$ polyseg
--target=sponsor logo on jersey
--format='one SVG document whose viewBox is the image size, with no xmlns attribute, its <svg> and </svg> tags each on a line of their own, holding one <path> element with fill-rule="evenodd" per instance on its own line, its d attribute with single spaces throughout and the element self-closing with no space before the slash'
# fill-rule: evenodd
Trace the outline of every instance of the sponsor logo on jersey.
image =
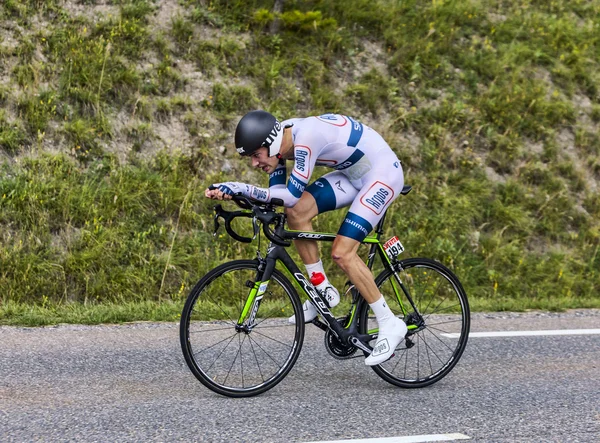
<svg viewBox="0 0 600 443">
<path fill-rule="evenodd" d="M 389 202 L 393 199 L 394 191 L 384 183 L 376 181 L 360 199 L 361 204 L 369 209 L 379 216 Z"/>
<path fill-rule="evenodd" d="M 354 163 L 351 161 L 346 161 L 338 165 L 334 166 L 333 165 L 333 169 L 338 170 L 345 169 L 352 165 Z"/>
<path fill-rule="evenodd" d="M 304 191 L 306 186 L 306 184 L 295 177 L 294 174 L 290 174 L 290 176 L 288 180 L 288 183 L 287 188 L 294 197 L 299 198 Z"/>
<path fill-rule="evenodd" d="M 344 126 L 347 124 L 347 120 L 344 116 L 335 114 L 325 114 L 317 117 L 320 121 L 340 127 Z"/>
<path fill-rule="evenodd" d="M 310 167 L 310 163 L 311 151 L 309 147 L 303 146 L 295 146 L 295 164 L 294 169 L 298 176 L 308 179 L 311 174 L 309 169 Z"/>
<path fill-rule="evenodd" d="M 255 187 L 252 191 L 252 197 L 258 200 L 264 201 L 268 200 L 268 192 L 265 190 Z"/>
<path fill-rule="evenodd" d="M 279 168 L 281 169 L 277 169 L 272 173 L 270 174 L 269 178 L 274 178 L 276 177 L 284 174 L 285 170 L 284 168 Z"/>
<path fill-rule="evenodd" d="M 323 166 L 332 167 L 338 163 L 339 162 L 335 160 L 321 159 L 317 159 L 316 161 L 316 165 L 321 166 Z"/>
</svg>

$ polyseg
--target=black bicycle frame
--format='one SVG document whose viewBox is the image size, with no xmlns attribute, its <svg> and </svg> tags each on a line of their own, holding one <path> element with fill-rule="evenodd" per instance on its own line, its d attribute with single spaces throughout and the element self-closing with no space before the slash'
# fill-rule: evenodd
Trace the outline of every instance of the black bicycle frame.
<svg viewBox="0 0 600 443">
<path fill-rule="evenodd" d="M 325 324 L 316 319 L 312 322 L 325 330 L 329 329 L 343 342 L 357 347 L 368 353 L 373 349 L 367 344 L 375 338 L 378 334 L 359 334 L 357 321 L 351 321 L 347 328 L 341 325 L 332 314 L 326 302 L 310 282 L 305 277 L 289 254 L 284 246 L 277 245 L 271 242 L 267 250 L 266 258 L 259 258 L 259 270 L 257 278 L 238 323 L 240 327 L 249 312 L 247 325 L 252 326 L 266 287 L 265 283 L 269 281 L 277 262 L 281 262 L 310 298 L 319 313 L 325 322 Z M 364 239 L 362 243 L 371 244 L 367 261 L 367 265 L 371 270 L 378 251 L 383 262 L 388 263 L 389 261 L 380 243 L 380 238 L 383 232 L 384 215 L 375 228 L 375 235 Z M 275 235 L 286 240 L 301 240 L 334 241 L 337 235 L 332 234 L 298 231 L 285 231 L 282 225 L 275 230 Z M 358 299 L 354 298 L 353 302 L 357 313 L 362 303 L 366 303 L 363 298 Z M 354 297 L 358 297 L 359 293 L 355 292 Z"/>
</svg>

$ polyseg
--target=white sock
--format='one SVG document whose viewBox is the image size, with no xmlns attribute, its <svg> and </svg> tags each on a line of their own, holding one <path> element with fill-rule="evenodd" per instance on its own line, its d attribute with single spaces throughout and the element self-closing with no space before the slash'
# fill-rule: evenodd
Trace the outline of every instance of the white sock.
<svg viewBox="0 0 600 443">
<path fill-rule="evenodd" d="M 325 277 L 325 272 L 323 267 L 323 263 L 320 259 L 317 263 L 311 264 L 305 264 L 305 267 L 309 276 L 309 278 L 312 277 L 313 272 L 314 273 L 322 273 Z"/>
<path fill-rule="evenodd" d="M 376 317 L 377 320 L 380 325 L 395 317 L 395 316 L 385 301 L 384 297 L 380 293 L 381 297 L 375 302 L 369 304 Z"/>
</svg>

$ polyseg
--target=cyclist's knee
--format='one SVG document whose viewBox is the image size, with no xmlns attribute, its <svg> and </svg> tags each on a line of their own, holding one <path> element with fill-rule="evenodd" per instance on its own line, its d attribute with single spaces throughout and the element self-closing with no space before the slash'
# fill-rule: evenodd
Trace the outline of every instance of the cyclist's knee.
<svg viewBox="0 0 600 443">
<path fill-rule="evenodd" d="M 333 244 L 331 254 L 333 260 L 342 270 L 346 270 L 352 262 L 357 256 L 356 252 L 354 248 L 349 248 L 348 245 L 342 244 L 343 243 L 334 242 L 334 246 Z"/>
</svg>

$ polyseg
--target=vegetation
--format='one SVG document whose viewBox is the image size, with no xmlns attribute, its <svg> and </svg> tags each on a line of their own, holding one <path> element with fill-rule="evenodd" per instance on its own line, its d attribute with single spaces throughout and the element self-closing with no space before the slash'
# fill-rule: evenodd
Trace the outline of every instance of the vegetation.
<svg viewBox="0 0 600 443">
<path fill-rule="evenodd" d="M 249 109 L 264 108 L 283 118 L 332 112 L 351 114 L 380 131 L 400 157 L 413 192 L 392 205 L 389 235 L 399 235 L 409 256 L 431 256 L 451 267 L 461 278 L 475 310 L 559 309 L 600 306 L 600 195 L 600 0 L 380 0 L 345 2 L 338 0 L 285 1 L 283 13 L 273 14 L 273 1 L 167 0 L 62 1 L 6 0 L 0 10 L 0 159 L 0 323 L 25 324 L 175 319 L 191 285 L 210 268 L 227 259 L 253 256 L 257 245 L 240 245 L 223 236 L 212 237 L 212 203 L 203 198 L 203 189 L 210 183 L 233 178 L 266 186 L 266 178 L 249 168 L 231 148 L 231 134 L 238 118 Z M 326 214 L 315 223 L 316 229 L 337 231 L 340 214 Z M 343 287 L 344 277 L 329 263 L 328 270 L 336 284 Z M 274 19 L 280 21 L 279 33 L 268 32 Z"/>
</svg>

